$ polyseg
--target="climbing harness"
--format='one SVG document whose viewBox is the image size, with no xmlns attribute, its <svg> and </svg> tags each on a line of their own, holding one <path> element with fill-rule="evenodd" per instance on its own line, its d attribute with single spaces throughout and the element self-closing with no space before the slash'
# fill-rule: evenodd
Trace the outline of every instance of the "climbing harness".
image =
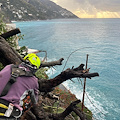
<svg viewBox="0 0 120 120">
<path fill-rule="evenodd" d="M 32 71 L 27 71 L 27 68 L 29 68 L 29 66 L 26 66 L 26 63 L 23 63 L 19 66 L 15 65 L 11 65 L 11 76 L 10 78 L 3 89 L 0 95 L 0 97 L 2 97 L 6 95 L 11 87 L 17 80 L 18 77 L 33 77 L 34 75 Z M 22 111 L 21 111 L 17 108 L 11 103 L 10 102 L 5 100 L 1 98 L 0 99 L 0 117 L 13 117 L 17 119 L 18 118 L 22 115 Z M 23 111 L 25 111 L 30 108 L 33 103 L 37 103 L 36 98 L 35 100 L 34 90 L 30 89 L 29 91 L 28 89 L 28 95 L 24 98 Z"/>
<path fill-rule="evenodd" d="M 32 72 L 31 71 L 27 71 L 21 67 L 20 67 L 16 65 L 12 65 L 11 68 L 11 76 L 9 80 L 6 85 L 2 91 L 1 95 L 0 94 L 0 98 L 2 96 L 5 96 L 8 92 L 11 86 L 11 85 L 15 83 L 18 77 L 23 77 L 21 76 L 30 77 L 34 76 Z"/>
<path fill-rule="evenodd" d="M 18 118 L 22 115 L 22 111 L 21 111 L 17 108 L 11 103 L 10 103 L 7 101 L 0 98 L 0 117 L 11 117 Z"/>
</svg>

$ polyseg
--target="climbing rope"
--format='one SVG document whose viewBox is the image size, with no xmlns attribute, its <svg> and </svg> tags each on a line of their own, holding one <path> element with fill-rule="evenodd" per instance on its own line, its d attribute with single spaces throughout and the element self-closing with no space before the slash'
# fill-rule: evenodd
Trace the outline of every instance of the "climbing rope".
<svg viewBox="0 0 120 120">
<path fill-rule="evenodd" d="M 72 54 L 82 49 L 91 48 L 93 47 L 84 47 L 82 48 L 76 49 L 76 50 L 70 53 L 66 61 L 62 71 L 63 72 L 66 66 L 69 59 Z"/>
<path fill-rule="evenodd" d="M 91 104 L 98 110 L 99 110 L 100 114 L 101 113 L 105 116 L 106 116 L 101 110 L 97 108 L 91 100 L 86 92 L 85 93 L 86 95 Z M 78 81 L 81 85 L 83 88 L 83 86 L 82 82 L 80 78 L 78 78 Z M 81 82 L 82 83 L 80 83 L 80 82 Z"/>
</svg>

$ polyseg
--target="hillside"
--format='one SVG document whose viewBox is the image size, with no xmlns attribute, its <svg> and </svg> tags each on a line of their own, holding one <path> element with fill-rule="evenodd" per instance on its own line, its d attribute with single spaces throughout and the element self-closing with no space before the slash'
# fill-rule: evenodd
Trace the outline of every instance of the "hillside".
<svg viewBox="0 0 120 120">
<path fill-rule="evenodd" d="M 6 21 L 10 20 L 11 21 L 16 21 L 20 20 L 18 21 L 35 20 L 50 19 L 67 18 L 76 18 L 78 17 L 74 15 L 74 14 L 67 10 L 61 7 L 53 2 L 49 0 L 0 0 L 0 14 L 4 15 L 6 19 Z"/>
</svg>

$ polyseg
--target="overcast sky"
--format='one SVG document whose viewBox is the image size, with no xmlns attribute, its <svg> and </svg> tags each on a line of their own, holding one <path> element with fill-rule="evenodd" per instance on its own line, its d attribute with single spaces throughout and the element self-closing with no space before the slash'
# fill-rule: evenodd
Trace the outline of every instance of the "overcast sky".
<svg viewBox="0 0 120 120">
<path fill-rule="evenodd" d="M 50 0 L 52 1 L 64 8 L 68 9 L 69 10 L 81 18 L 120 18 L 120 0 Z"/>
</svg>

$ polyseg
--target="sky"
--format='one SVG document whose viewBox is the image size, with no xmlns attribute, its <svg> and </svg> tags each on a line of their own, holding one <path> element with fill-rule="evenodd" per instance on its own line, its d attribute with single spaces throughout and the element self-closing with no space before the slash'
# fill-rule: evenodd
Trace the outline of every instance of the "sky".
<svg viewBox="0 0 120 120">
<path fill-rule="evenodd" d="M 50 0 L 52 1 L 64 8 L 65 8 L 70 11 L 76 15 L 81 18 L 120 18 L 120 0 Z"/>
</svg>

